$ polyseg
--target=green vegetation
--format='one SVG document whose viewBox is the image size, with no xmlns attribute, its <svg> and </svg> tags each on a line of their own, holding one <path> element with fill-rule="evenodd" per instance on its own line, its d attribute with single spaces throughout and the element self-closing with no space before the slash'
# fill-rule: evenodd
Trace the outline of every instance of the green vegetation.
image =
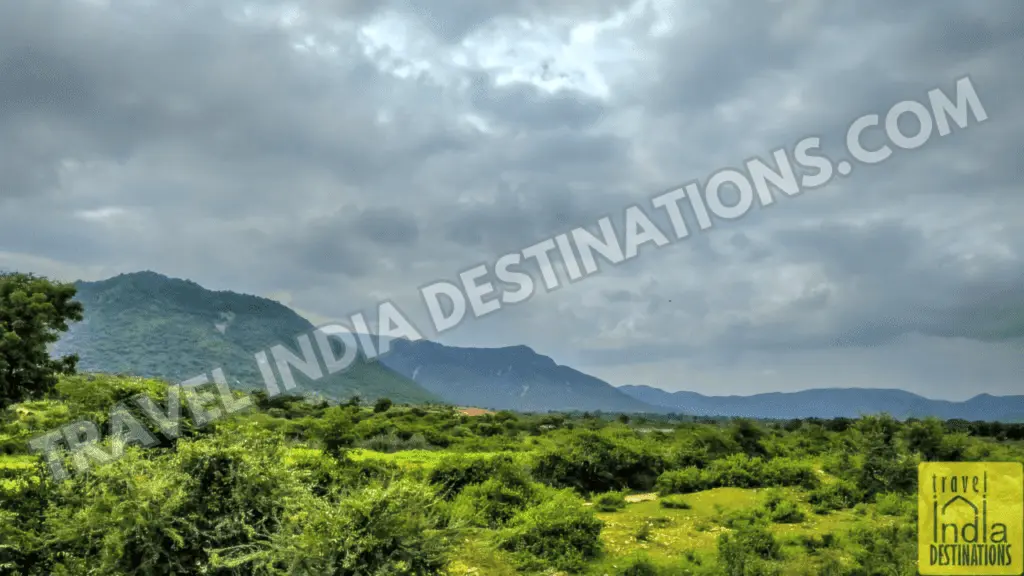
<svg viewBox="0 0 1024 576">
<path fill-rule="evenodd" d="M 898 421 L 885 415 L 827 421 L 814 419 L 780 422 L 591 414 L 518 414 L 506 411 L 470 416 L 448 405 L 408 405 L 380 397 L 369 407 L 353 394 L 342 404 L 254 393 L 251 408 L 205 424 L 184 420 L 173 435 L 132 399 L 144 395 L 163 407 L 178 392 L 164 381 L 135 377 L 73 374 L 74 359 L 52 363 L 38 353 L 77 311 L 68 301 L 74 290 L 26 276 L 8 275 L 1 279 L 0 383 L 8 405 L 0 410 L 0 574 L 73 576 L 212 575 L 328 575 L 343 576 L 568 574 L 611 575 L 839 576 L 912 575 L 916 573 L 916 464 L 922 460 L 1017 461 L 1024 459 L 1024 424 L 926 420 Z M 83 419 L 115 433 L 128 421 L 140 423 L 131 435 L 107 434 L 90 447 L 92 456 L 107 454 L 107 464 L 82 467 L 84 452 L 55 455 L 77 474 L 56 482 L 42 456 L 28 453 L 31 439 Z M 157 440 L 145 448 L 129 441 L 146 437 Z"/>
<path fill-rule="evenodd" d="M 1022 425 L 925 421 L 898 422 L 882 415 L 839 424 L 828 421 L 775 422 L 717 421 L 688 422 L 648 417 L 642 430 L 615 415 L 526 415 L 507 412 L 469 417 L 452 407 L 313 403 L 299 398 L 254 396 L 254 409 L 204 426 L 185 425 L 177 442 L 164 438 L 156 448 L 126 447 L 121 458 L 57 484 L 37 457 L 26 452 L 30 437 L 84 417 L 107 426 L 110 406 L 144 392 L 160 403 L 166 399 L 166 385 L 160 381 L 118 376 L 64 376 L 49 396 L 12 405 L 0 418 L 0 574 L 220 574 L 475 574 L 834 575 L 914 574 L 916 524 L 915 477 L 906 473 L 928 450 L 966 460 L 1021 460 L 1024 450 L 1017 438 Z"/>
<path fill-rule="evenodd" d="M 254 354 L 282 344 L 293 354 L 304 356 L 296 337 L 312 334 L 315 328 L 311 323 L 280 303 L 265 298 L 226 291 L 210 291 L 193 282 L 169 278 L 151 271 L 120 275 L 103 281 L 77 283 L 75 297 L 85 308 L 85 320 L 74 324 L 54 349 L 61 354 L 75 352 L 80 356 L 78 371 L 94 373 L 129 374 L 181 382 L 220 367 L 233 387 L 251 390 L 265 388 Z M 349 368 L 314 380 L 297 370 L 292 371 L 298 388 L 334 400 L 342 401 L 355 396 L 371 401 L 385 396 L 396 402 L 421 403 L 438 402 L 438 398 L 409 379 L 385 368 L 376 361 L 358 356 Z M 339 340 L 332 340 L 335 357 L 341 357 L 344 350 Z M 280 389 L 286 392 L 284 382 L 278 382 Z M 311 339 L 312 348 L 318 349 L 318 344 Z"/>
<path fill-rule="evenodd" d="M 15 402 L 42 397 L 56 385 L 58 375 L 74 373 L 78 360 L 77 356 L 70 355 L 57 359 L 50 358 L 47 346 L 58 341 L 60 333 L 68 329 L 68 323 L 83 319 L 83 306 L 74 300 L 75 289 L 72 285 L 55 282 L 29 274 L 17 273 L 0 273 L 0 410 Z"/>
</svg>

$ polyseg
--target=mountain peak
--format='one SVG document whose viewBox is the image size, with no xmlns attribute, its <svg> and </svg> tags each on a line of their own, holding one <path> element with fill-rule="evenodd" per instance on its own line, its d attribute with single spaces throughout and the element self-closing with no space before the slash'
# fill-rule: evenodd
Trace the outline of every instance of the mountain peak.
<svg viewBox="0 0 1024 576">
<path fill-rule="evenodd" d="M 223 369 L 230 383 L 242 388 L 259 388 L 265 385 L 254 355 L 280 344 L 301 355 L 295 338 L 315 330 L 311 323 L 283 304 L 266 298 L 227 291 L 211 291 L 193 281 L 173 278 L 149 270 L 123 274 L 95 282 L 78 282 L 76 298 L 85 307 L 84 321 L 73 324 L 51 351 L 53 355 L 79 354 L 82 372 L 126 373 L 178 382 L 219 368 Z M 313 379 L 297 371 L 293 374 L 302 391 L 315 391 L 335 400 L 357 394 L 365 398 L 388 397 L 398 402 L 438 400 L 434 396 L 411 381 L 377 364 L 358 359 L 347 370 Z M 321 355 L 315 345 L 315 355 Z"/>
<path fill-rule="evenodd" d="M 412 379 L 430 391 L 452 402 L 494 409 L 508 409 L 532 412 L 544 412 L 552 410 L 598 410 L 610 412 L 658 412 L 656 408 L 628 396 L 607 383 L 568 367 L 558 365 L 552 358 L 542 355 L 527 345 L 516 345 L 501 347 L 456 347 L 425 340 L 404 342 L 379 359 L 384 365 Z"/>
</svg>

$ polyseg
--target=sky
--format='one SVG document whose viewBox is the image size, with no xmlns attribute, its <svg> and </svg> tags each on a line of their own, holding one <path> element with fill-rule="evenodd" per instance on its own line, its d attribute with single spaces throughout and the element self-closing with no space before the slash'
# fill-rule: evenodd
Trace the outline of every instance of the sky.
<svg viewBox="0 0 1024 576">
<path fill-rule="evenodd" d="M 193 280 L 207 287 L 277 298 L 319 325 L 392 300 L 427 337 L 452 345 L 525 346 L 617 385 L 640 384 L 712 394 L 739 394 L 843 386 L 901 388 L 933 398 L 965 399 L 980 393 L 1024 394 L 1024 4 L 1016 0 L 973 2 L 938 0 L 703 0 L 358 0 L 254 1 L 36 0 L 0 3 L 0 266 L 66 280 L 95 280 L 142 269 Z M 636 259 L 437 335 L 433 334 L 418 288 L 580 226 L 665 190 L 817 134 L 828 147 L 842 144 L 849 122 L 940 87 L 948 93 L 968 74 L 990 118 L 805 193 L 657 249 L 645 248 Z"/>
</svg>

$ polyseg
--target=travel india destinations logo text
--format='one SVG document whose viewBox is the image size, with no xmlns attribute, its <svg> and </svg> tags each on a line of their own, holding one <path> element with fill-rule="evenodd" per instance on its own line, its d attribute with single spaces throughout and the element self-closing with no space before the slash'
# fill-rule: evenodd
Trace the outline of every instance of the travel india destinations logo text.
<svg viewBox="0 0 1024 576">
<path fill-rule="evenodd" d="M 1005 575 L 1020 576 L 1024 570 L 1024 464 L 1011 462 L 926 462 L 919 465 L 919 509 L 918 532 L 919 546 L 918 568 L 921 575 L 1001 576 Z"/>
</svg>

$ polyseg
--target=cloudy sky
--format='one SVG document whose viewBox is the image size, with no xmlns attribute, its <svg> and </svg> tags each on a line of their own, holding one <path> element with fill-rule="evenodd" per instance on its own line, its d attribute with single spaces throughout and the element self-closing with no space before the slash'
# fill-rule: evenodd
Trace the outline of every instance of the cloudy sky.
<svg viewBox="0 0 1024 576">
<path fill-rule="evenodd" d="M 951 94 L 956 79 L 969 73 L 989 119 L 831 183 L 641 257 L 437 337 L 447 344 L 493 346 L 522 344 L 616 384 L 644 384 L 722 394 L 837 386 L 898 387 L 941 399 L 1024 392 L 1024 7 L 1017 1 L 751 0 L 251 0 L 36 0 L 0 3 L 0 265 L 74 281 L 148 269 L 202 284 L 277 298 L 317 323 L 374 308 L 379 299 L 392 298 L 428 338 L 434 338 L 417 288 L 597 219 L 661 191 L 817 134 L 828 148 L 842 143 L 848 123 L 939 87 Z"/>
</svg>

